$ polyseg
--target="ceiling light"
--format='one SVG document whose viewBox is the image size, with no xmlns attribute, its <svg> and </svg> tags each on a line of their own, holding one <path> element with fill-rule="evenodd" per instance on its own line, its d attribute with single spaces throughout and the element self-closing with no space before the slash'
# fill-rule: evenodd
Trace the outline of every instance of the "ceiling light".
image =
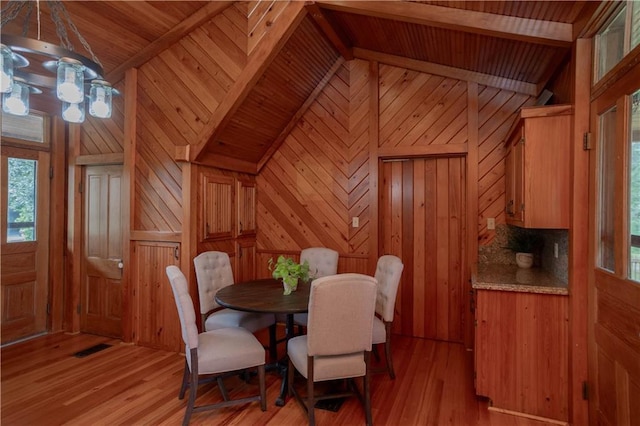
<svg viewBox="0 0 640 426">
<path fill-rule="evenodd" d="M 62 103 L 62 117 L 67 121 L 76 123 L 84 121 L 84 112 L 85 98 L 89 98 L 89 113 L 93 116 L 101 118 L 110 118 L 112 108 L 112 96 L 120 93 L 103 79 L 104 71 L 89 45 L 73 23 L 66 9 L 61 1 L 47 1 L 50 11 L 50 15 L 61 42 L 60 46 L 40 41 L 40 2 L 37 0 L 38 39 L 2 34 L 2 42 L 0 50 L 2 60 L 0 88 L 3 95 L 3 110 L 8 113 L 23 115 L 25 104 L 28 113 L 28 94 L 40 92 L 35 86 L 55 90 L 56 96 Z M 2 16 L 1 27 L 15 19 L 24 11 L 23 34 L 27 34 L 33 1 L 12 1 L 0 12 Z M 44 68 L 55 74 L 56 78 L 35 72 L 28 68 L 29 62 L 22 54 L 42 58 Z M 68 36 L 69 31 L 75 34 L 87 52 L 91 55 L 91 59 L 74 51 Z M 5 99 L 9 102 L 10 106 L 5 106 Z"/>
</svg>

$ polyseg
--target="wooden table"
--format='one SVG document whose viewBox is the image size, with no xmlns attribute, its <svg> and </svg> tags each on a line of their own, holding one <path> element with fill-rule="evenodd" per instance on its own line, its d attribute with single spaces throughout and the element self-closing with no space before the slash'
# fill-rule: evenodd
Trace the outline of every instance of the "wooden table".
<svg viewBox="0 0 640 426">
<path fill-rule="evenodd" d="M 286 325 L 285 332 L 287 340 L 294 336 L 293 314 L 298 313 L 308 312 L 308 305 L 310 289 L 310 283 L 299 282 L 297 290 L 288 295 L 283 294 L 284 290 L 282 281 L 271 278 L 239 283 L 222 288 L 215 295 L 216 302 L 224 307 L 237 310 L 260 313 L 286 314 Z M 280 395 L 276 401 L 276 406 L 282 406 L 286 403 L 287 387 L 287 373 L 288 361 L 286 357 L 275 365 L 283 377 Z"/>
</svg>

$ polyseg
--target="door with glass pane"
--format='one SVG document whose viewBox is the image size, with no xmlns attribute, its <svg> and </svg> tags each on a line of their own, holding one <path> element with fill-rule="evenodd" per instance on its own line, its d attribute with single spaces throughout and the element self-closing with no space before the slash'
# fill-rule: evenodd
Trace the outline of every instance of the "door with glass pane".
<svg viewBox="0 0 640 426">
<path fill-rule="evenodd" d="M 590 293 L 589 298 L 590 313 L 589 340 L 590 421 L 594 424 L 627 425 L 638 424 L 640 415 L 640 304 L 640 66 L 636 66 L 628 75 L 592 102 L 592 132 L 596 138 L 596 149 L 590 153 L 592 185 L 595 190 L 592 206 L 591 219 Z"/>
<path fill-rule="evenodd" d="M 47 331 L 48 265 L 48 235 L 49 229 L 47 220 L 49 208 L 49 152 L 4 146 L 1 149 L 0 173 L 1 189 L 1 216 L 2 220 L 1 239 L 1 322 L 1 340 L 3 344 Z"/>
</svg>

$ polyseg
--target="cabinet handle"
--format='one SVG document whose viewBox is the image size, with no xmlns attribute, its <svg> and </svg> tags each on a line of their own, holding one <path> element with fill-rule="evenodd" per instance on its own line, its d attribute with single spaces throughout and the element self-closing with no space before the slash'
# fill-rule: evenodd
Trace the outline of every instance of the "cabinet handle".
<svg viewBox="0 0 640 426">
<path fill-rule="evenodd" d="M 514 201 L 512 200 L 510 200 L 507 205 L 505 210 L 506 210 L 507 215 L 512 216 L 514 215 L 513 207 L 514 205 Z"/>
<path fill-rule="evenodd" d="M 242 221 L 239 221 L 239 233 L 241 234 L 243 231 Z"/>
<path fill-rule="evenodd" d="M 179 248 L 180 247 L 176 246 L 174 248 L 174 258 L 177 260 L 179 260 Z"/>
</svg>

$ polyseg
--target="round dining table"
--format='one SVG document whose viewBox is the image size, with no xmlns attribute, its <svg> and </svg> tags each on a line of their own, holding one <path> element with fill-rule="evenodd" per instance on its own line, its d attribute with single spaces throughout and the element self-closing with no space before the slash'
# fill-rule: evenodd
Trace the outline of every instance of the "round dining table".
<svg viewBox="0 0 640 426">
<path fill-rule="evenodd" d="M 286 314 L 286 320 L 285 333 L 287 342 L 294 334 L 294 328 L 293 315 L 297 313 L 304 313 L 308 312 L 309 295 L 311 282 L 305 283 L 299 282 L 296 290 L 287 295 L 284 294 L 284 288 L 281 281 L 273 278 L 267 278 L 238 283 L 224 287 L 216 292 L 215 299 L 218 304 L 226 308 L 250 312 L 263 313 Z M 280 394 L 276 401 L 276 406 L 284 406 L 288 390 L 287 375 L 288 361 L 286 357 L 277 362 L 275 366 L 282 376 L 282 382 Z"/>
</svg>

